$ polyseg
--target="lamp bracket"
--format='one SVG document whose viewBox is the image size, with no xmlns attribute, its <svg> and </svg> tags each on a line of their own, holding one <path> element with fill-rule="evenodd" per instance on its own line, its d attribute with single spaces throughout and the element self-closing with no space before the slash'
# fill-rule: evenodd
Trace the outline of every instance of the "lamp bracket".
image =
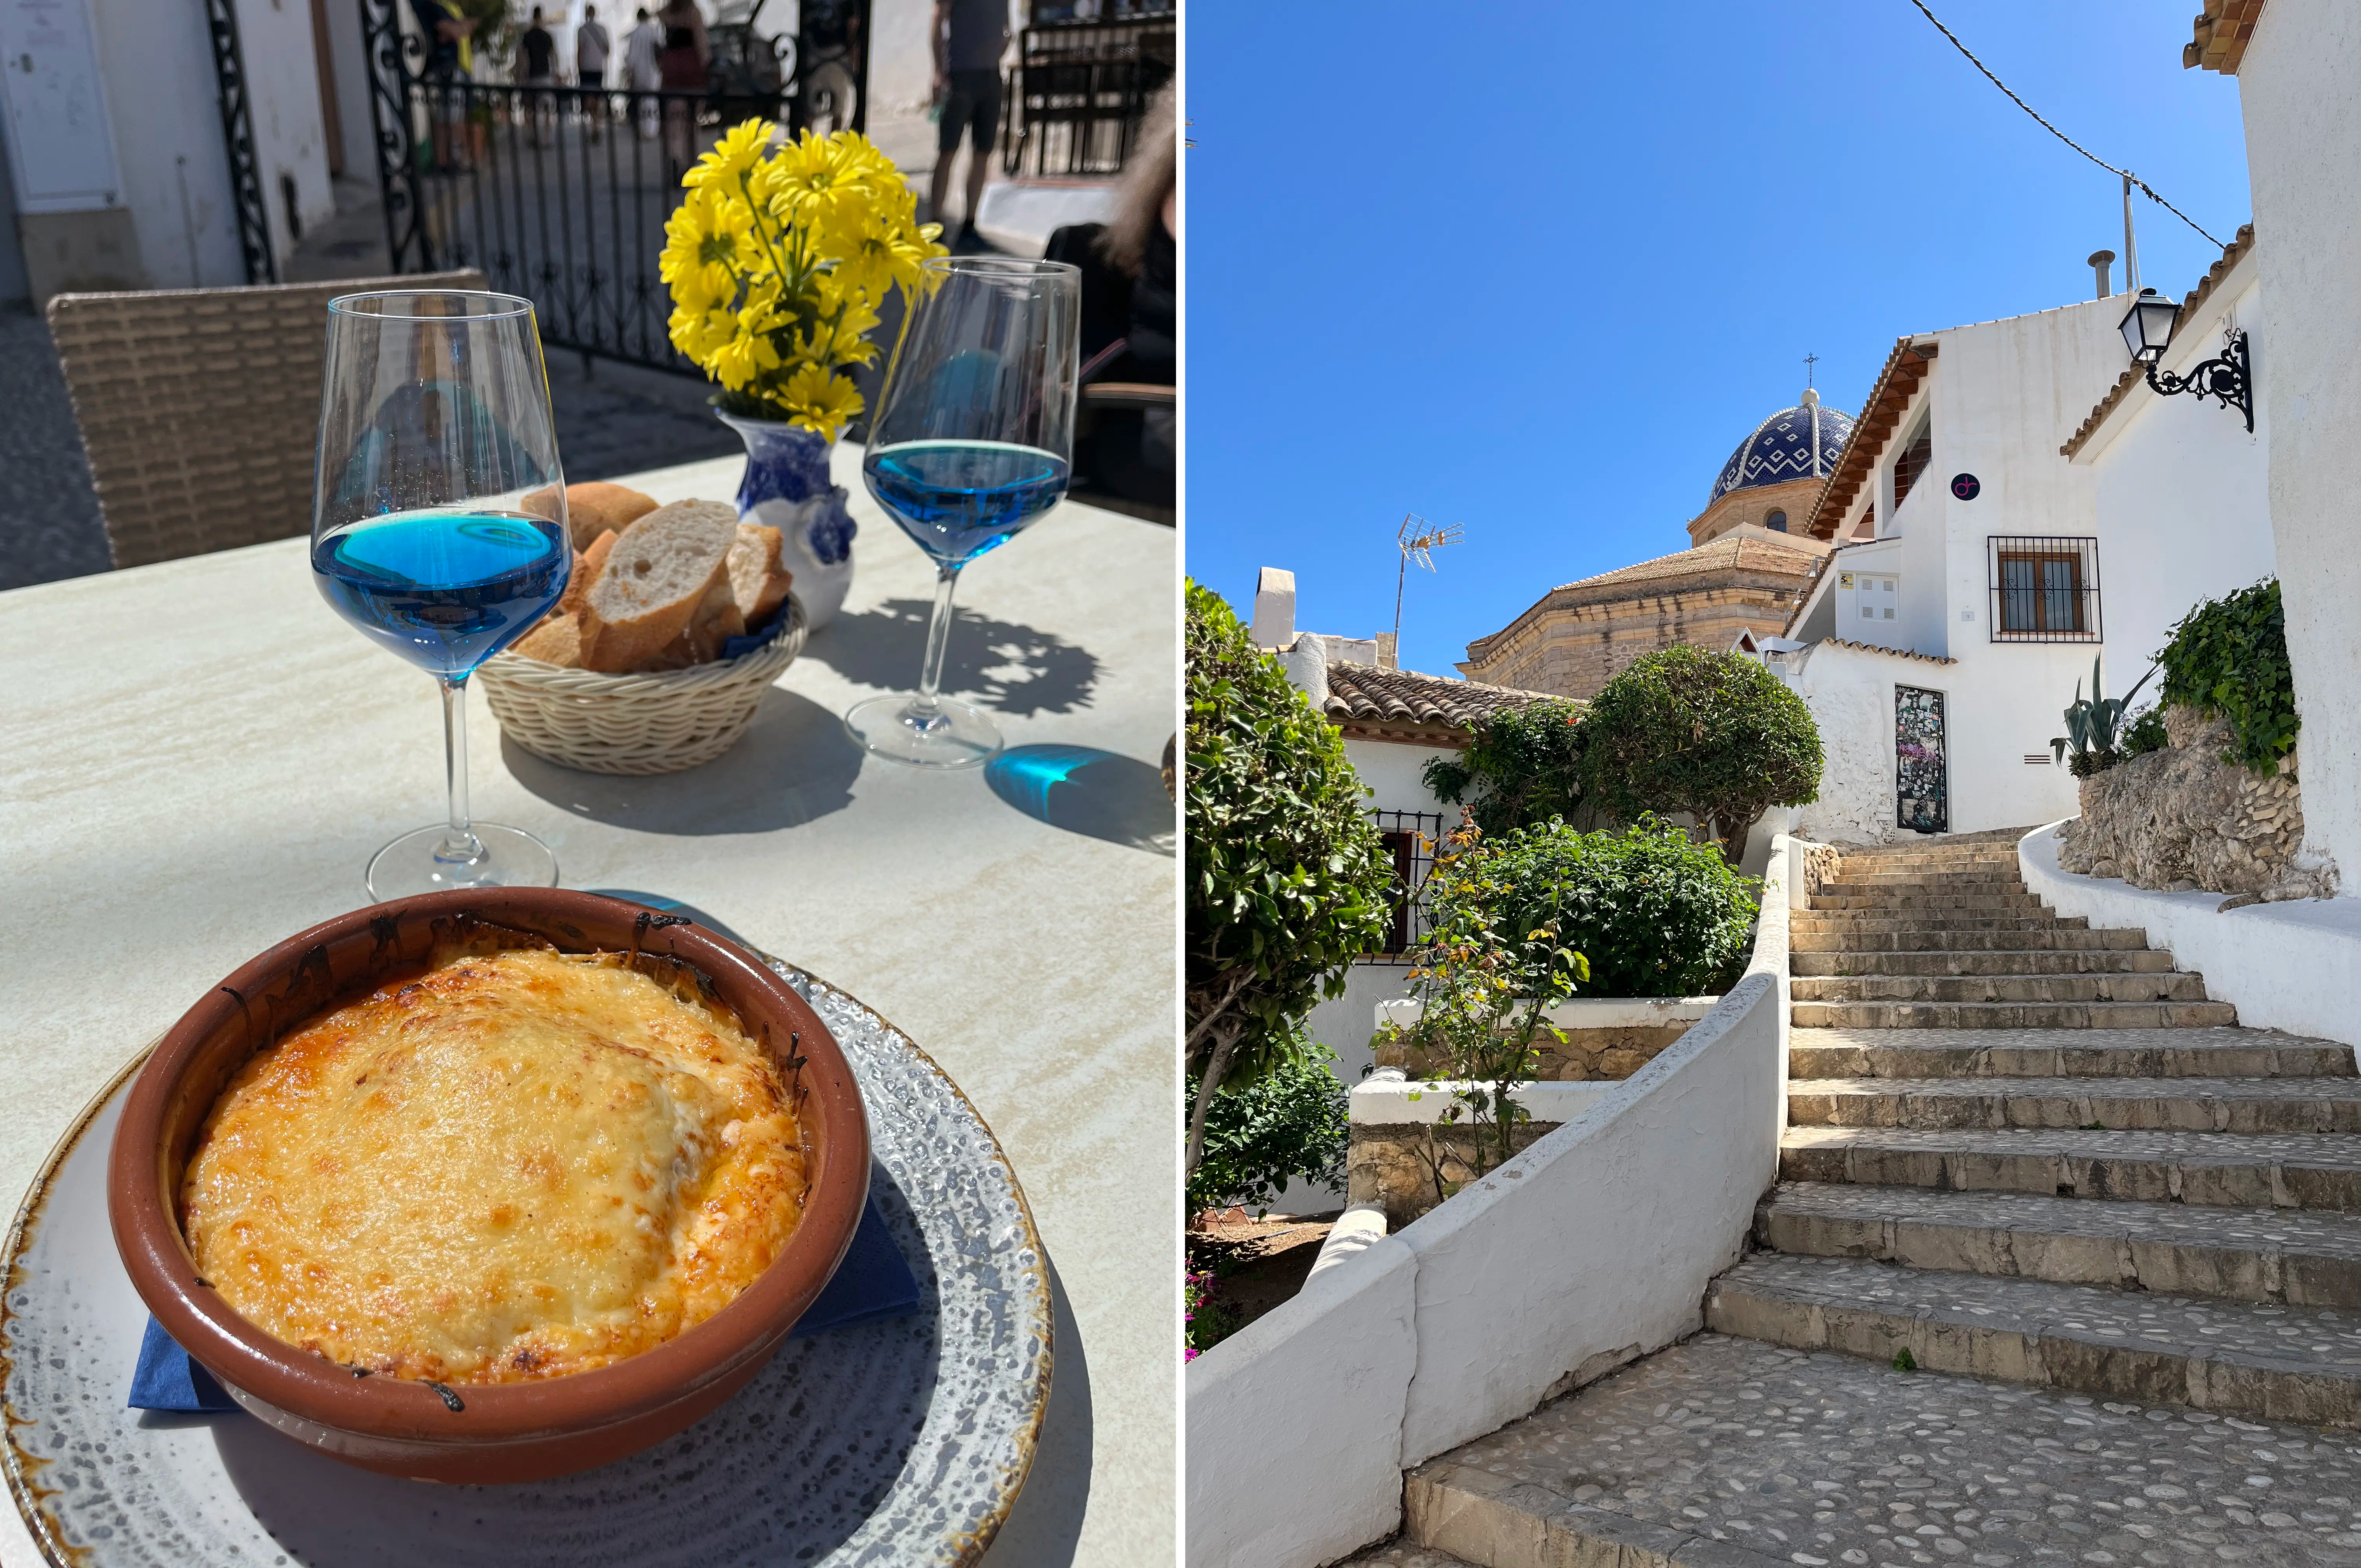
<svg viewBox="0 0 2361 1568">
<path fill-rule="evenodd" d="M 2158 369 L 2160 354 L 2146 362 L 2146 380 L 2158 395 L 2169 396 L 2190 393 L 2216 400 L 2224 409 L 2242 412 L 2249 434 L 2255 428 L 2246 333 L 2234 328 L 2226 334 L 2223 355 L 2196 364 L 2185 377 Z"/>
</svg>

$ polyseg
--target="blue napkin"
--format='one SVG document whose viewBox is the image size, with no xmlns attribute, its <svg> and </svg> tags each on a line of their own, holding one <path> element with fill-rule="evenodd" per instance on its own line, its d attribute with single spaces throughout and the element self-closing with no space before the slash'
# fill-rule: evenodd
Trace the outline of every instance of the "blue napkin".
<svg viewBox="0 0 2361 1568">
<path fill-rule="evenodd" d="M 921 1289 L 894 1239 L 874 1196 L 871 1196 L 844 1260 L 815 1302 L 796 1324 L 789 1337 L 801 1338 L 846 1327 L 906 1316 L 921 1305 Z M 151 1317 L 146 1324 L 127 1404 L 130 1409 L 188 1413 L 231 1410 L 236 1408 L 217 1381 L 173 1342 Z"/>
</svg>

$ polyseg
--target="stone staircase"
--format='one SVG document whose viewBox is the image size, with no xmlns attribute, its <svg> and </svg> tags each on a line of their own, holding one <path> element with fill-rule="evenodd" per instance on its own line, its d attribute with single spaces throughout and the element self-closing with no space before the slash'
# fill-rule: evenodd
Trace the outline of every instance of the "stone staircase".
<svg viewBox="0 0 2361 1568">
<path fill-rule="evenodd" d="M 1406 1478 L 1405 1535 L 1359 1560 L 1429 1568 L 1464 1562 L 1497 1568 L 2072 1563 L 2361 1564 L 2361 1093 L 2352 1047 L 2237 1027 L 2235 1012 L 2141 937 L 2051 916 L 2023 890 L 2010 834 L 1850 854 L 1792 919 L 1790 1113 L 1777 1185 L 1757 1208 L 1752 1253 L 1708 1288 L 1705 1332 L 1420 1467 Z"/>
</svg>

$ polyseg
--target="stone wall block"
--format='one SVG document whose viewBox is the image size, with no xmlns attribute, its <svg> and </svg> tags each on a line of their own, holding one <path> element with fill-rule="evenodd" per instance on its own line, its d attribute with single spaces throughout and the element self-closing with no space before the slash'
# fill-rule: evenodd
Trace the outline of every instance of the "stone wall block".
<svg viewBox="0 0 2361 1568">
<path fill-rule="evenodd" d="M 2060 867 L 2080 874 L 2120 878 L 2135 886 L 2155 889 L 2191 889 L 2241 895 L 2261 894 L 2284 882 L 2304 834 L 2299 787 L 2293 770 L 2260 776 L 2222 757 L 2230 741 L 2226 720 L 2201 718 L 2177 706 L 2164 715 L 2171 747 L 2133 759 L 2081 783 L 2081 817 L 2061 836 Z"/>
</svg>

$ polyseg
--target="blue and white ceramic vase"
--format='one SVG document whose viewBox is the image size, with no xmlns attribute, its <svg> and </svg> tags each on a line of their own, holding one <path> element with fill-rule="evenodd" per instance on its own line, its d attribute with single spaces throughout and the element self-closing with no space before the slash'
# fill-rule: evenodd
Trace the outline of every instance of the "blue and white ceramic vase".
<svg viewBox="0 0 2361 1568">
<path fill-rule="evenodd" d="M 784 422 L 743 418 L 722 412 L 719 416 L 741 435 L 749 458 L 736 503 L 742 521 L 778 528 L 783 536 L 782 560 L 794 576 L 793 590 L 813 630 L 828 625 L 843 603 L 852 577 L 851 543 L 857 529 L 846 508 L 847 490 L 829 482 L 830 444 L 815 432 Z"/>
</svg>

